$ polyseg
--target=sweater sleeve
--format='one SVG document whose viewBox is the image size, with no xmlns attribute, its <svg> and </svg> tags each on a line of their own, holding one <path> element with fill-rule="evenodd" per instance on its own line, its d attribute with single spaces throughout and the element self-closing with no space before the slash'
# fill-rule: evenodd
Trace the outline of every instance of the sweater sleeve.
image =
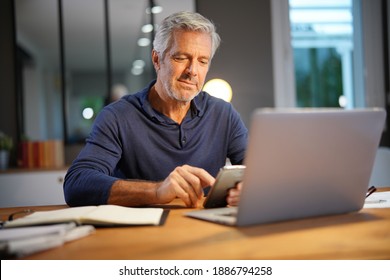
<svg viewBox="0 0 390 280">
<path fill-rule="evenodd" d="M 114 114 L 110 110 L 105 108 L 101 112 L 96 119 L 93 126 L 90 134 L 86 141 L 86 144 L 70 167 L 65 177 L 63 188 L 66 203 L 70 206 L 74 206 L 95 205 L 106 204 L 110 193 L 111 187 L 117 179 L 114 175 L 114 171 L 121 156 L 122 150 L 119 135 L 119 127 Z"/>
</svg>

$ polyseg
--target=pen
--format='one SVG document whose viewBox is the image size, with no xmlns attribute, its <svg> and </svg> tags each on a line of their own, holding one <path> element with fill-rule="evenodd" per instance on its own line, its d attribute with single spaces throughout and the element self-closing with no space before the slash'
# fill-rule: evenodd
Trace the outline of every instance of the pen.
<svg viewBox="0 0 390 280">
<path fill-rule="evenodd" d="M 366 194 L 366 199 L 368 197 L 377 190 L 374 186 L 371 186 L 368 190 Z"/>
</svg>

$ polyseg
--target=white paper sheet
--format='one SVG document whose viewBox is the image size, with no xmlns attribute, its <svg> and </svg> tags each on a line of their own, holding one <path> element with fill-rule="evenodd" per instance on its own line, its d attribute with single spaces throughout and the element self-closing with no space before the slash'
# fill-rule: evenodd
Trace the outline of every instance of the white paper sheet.
<svg viewBox="0 0 390 280">
<path fill-rule="evenodd" d="M 68 223 L 64 224 L 51 225 L 43 226 L 24 227 L 0 229 L 0 255 L 5 258 L 14 257 L 19 257 L 31 254 L 37 252 L 60 246 L 66 242 L 72 241 L 86 236 L 95 231 L 94 227 L 89 225 L 83 226 L 78 226 L 74 223 Z"/>
<path fill-rule="evenodd" d="M 376 192 L 372 194 L 367 198 L 366 197 L 365 203 L 363 208 L 390 208 L 390 191 L 385 191 L 387 192 Z"/>
</svg>

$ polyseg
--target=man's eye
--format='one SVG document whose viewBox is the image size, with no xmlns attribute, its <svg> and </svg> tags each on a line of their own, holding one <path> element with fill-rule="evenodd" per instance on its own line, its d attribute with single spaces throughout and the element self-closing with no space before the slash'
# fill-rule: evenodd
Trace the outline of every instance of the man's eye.
<svg viewBox="0 0 390 280">
<path fill-rule="evenodd" d="M 179 61 L 183 61 L 187 58 L 183 57 L 174 57 L 174 60 Z"/>
</svg>

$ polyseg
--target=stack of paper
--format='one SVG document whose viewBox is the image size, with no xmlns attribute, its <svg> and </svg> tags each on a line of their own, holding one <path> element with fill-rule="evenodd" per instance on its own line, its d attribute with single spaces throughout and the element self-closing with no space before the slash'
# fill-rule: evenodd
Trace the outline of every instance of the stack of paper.
<svg viewBox="0 0 390 280">
<path fill-rule="evenodd" d="M 90 206 L 74 207 L 55 210 L 43 211 L 38 211 L 26 216 L 10 221 L 5 222 L 0 232 L 0 256 L 9 258 L 10 256 L 14 256 L 18 257 L 61 245 L 66 242 L 88 235 L 96 229 L 92 226 L 121 226 L 144 225 L 160 225 L 163 215 L 163 209 L 159 208 L 134 208 L 111 205 L 101 205 L 99 206 Z"/>
<path fill-rule="evenodd" d="M 78 239 L 86 236 L 95 231 L 94 227 L 89 225 L 85 226 L 78 226 L 74 223 L 65 223 L 63 224 L 59 224 L 43 226 L 22 227 L 14 228 L 6 228 L 0 230 L 0 255 L 2 259 L 26 256 L 33 253 L 60 246 L 66 242 Z"/>
<path fill-rule="evenodd" d="M 367 197 L 365 201 L 364 208 L 390 208 L 390 192 L 388 191 L 384 191 L 386 192 L 376 192 Z"/>
</svg>

